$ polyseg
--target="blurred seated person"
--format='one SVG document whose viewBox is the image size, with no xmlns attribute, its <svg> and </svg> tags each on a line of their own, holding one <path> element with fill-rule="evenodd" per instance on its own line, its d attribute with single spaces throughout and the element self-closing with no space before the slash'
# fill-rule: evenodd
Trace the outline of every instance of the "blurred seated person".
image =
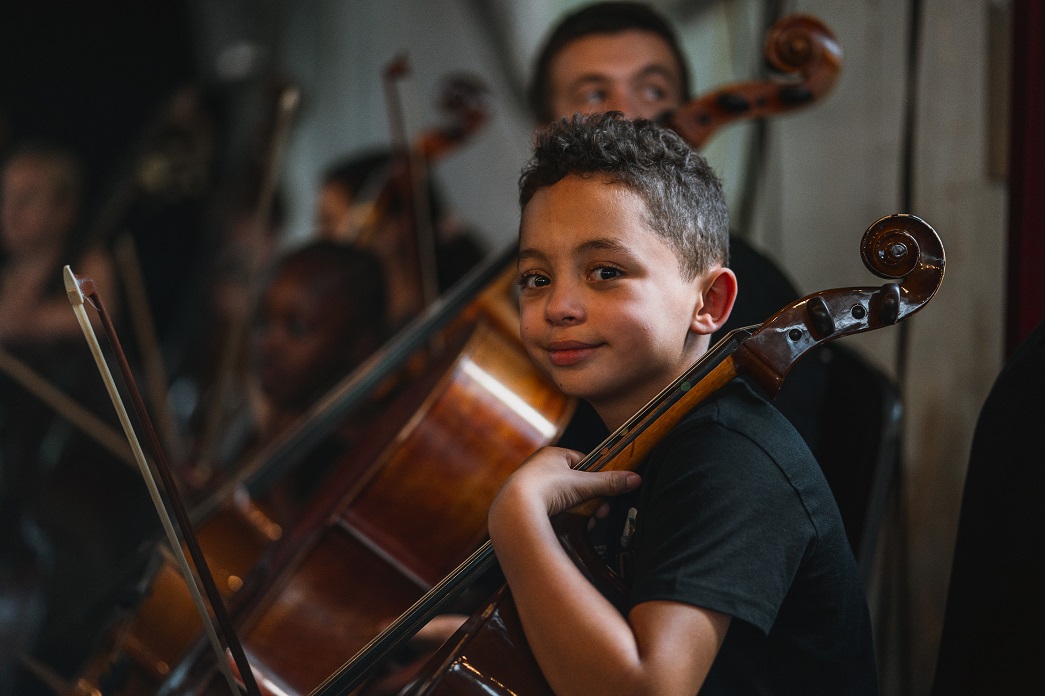
<svg viewBox="0 0 1045 696">
<path fill-rule="evenodd" d="M 239 439 L 225 442 L 222 458 L 230 468 L 233 460 L 260 448 L 297 423 L 318 400 L 378 348 L 387 334 L 386 291 L 381 266 L 373 252 L 333 241 L 314 241 L 279 258 L 266 284 L 257 309 L 250 347 L 250 371 L 260 396 L 246 428 L 241 427 Z M 281 520 L 285 522 L 295 506 L 305 499 L 340 454 L 347 449 L 358 434 L 357 422 L 350 418 L 344 427 L 330 435 L 289 475 Z"/>
<path fill-rule="evenodd" d="M 114 297 L 115 282 L 112 258 L 102 247 L 87 247 L 77 228 L 82 196 L 82 176 L 78 160 L 64 148 L 44 142 L 25 142 L 15 148 L 7 158 L 0 173 L 0 341 L 8 345 L 46 342 L 73 338 L 82 342 L 82 334 L 64 290 L 62 268 L 69 264 L 77 274 L 93 278 L 105 298 Z"/>
<path fill-rule="evenodd" d="M 595 2 L 570 12 L 551 30 L 535 60 L 528 93 L 529 106 L 539 125 L 578 113 L 619 111 L 629 118 L 655 120 L 691 99 L 689 63 L 669 22 L 644 2 Z M 736 235 L 730 234 L 729 267 L 735 272 L 741 289 L 728 321 L 712 338 L 712 344 L 735 328 L 761 323 L 801 295 L 787 277 L 773 262 Z M 820 437 L 820 401 L 827 377 L 811 355 L 795 367 L 774 403 L 790 419 L 816 454 Z M 585 451 L 602 440 L 594 432 L 590 442 L 574 441 L 572 428 L 564 445 Z M 582 408 L 578 417 L 584 417 L 586 411 Z"/>
<path fill-rule="evenodd" d="M 1041 551 L 1045 542 L 1045 514 L 1040 506 L 1045 493 L 1045 475 L 1039 429 L 1045 418 L 1045 321 L 1041 322 L 1010 355 L 995 381 L 980 411 L 973 435 L 964 486 L 932 696 L 945 696 L 990 693 L 1021 694 L 1035 693 L 1045 681 L 1045 637 L 1040 628 L 1045 616 L 1045 597 L 1040 590 L 1045 581 L 1045 563 Z"/>
<path fill-rule="evenodd" d="M 241 481 L 238 471 L 267 445 L 295 426 L 317 401 L 380 346 L 385 334 L 385 287 L 378 258 L 370 251 L 332 241 L 315 241 L 282 254 L 267 267 L 245 341 L 251 391 L 257 393 L 257 399 L 240 399 L 233 421 L 224 423 L 207 479 L 192 481 L 201 497 L 236 482 L 235 494 L 222 498 L 195 529 L 210 566 L 243 579 L 250 588 L 263 581 L 265 564 L 257 562 L 300 518 L 321 482 L 342 462 L 366 425 L 351 415 L 314 445 L 303 448 L 289 469 L 272 473 L 264 483 Z M 170 652 L 157 654 L 156 659 L 179 660 L 202 635 L 186 587 L 172 564 L 164 562 L 135 601 L 126 643 L 119 642 L 113 647 L 114 655 L 123 655 L 125 644 L 133 656 L 135 641 Z M 240 608 L 250 593 L 223 583 L 230 609 Z M 179 608 L 189 613 L 173 625 L 165 624 Z M 150 643 L 157 634 L 164 640 Z"/>
<path fill-rule="evenodd" d="M 102 247 L 88 247 L 78 226 L 83 185 L 79 161 L 71 152 L 53 143 L 26 140 L 10 152 L 0 169 L 0 347 L 59 390 L 78 398 L 98 396 L 102 415 L 111 414 L 104 391 L 98 389 L 97 374 L 64 288 L 63 266 L 70 265 L 76 273 L 93 278 L 115 317 L 119 312 L 112 258 Z M 0 436 L 12 462 L 27 462 L 36 460 L 38 447 L 56 414 L 34 395 L 0 376 Z"/>
<path fill-rule="evenodd" d="M 35 388 L 21 386 L 27 371 L 118 429 L 116 417 L 64 288 L 63 266 L 94 280 L 112 315 L 119 311 L 113 260 L 105 248 L 89 245 L 79 224 L 83 186 L 80 162 L 67 148 L 45 141 L 22 141 L 9 153 L 0 169 L 0 343 L 12 366 L 0 376 L 0 457 L 6 470 L 0 472 L 0 496 L 18 503 L 6 506 L 5 522 L 14 525 L 10 531 L 33 529 L 24 542 L 42 549 L 33 600 L 43 624 L 34 643 L 21 646 L 33 659 L 64 677 L 71 674 L 95 638 L 112 606 L 107 600 L 133 572 L 130 555 L 156 527 L 139 474 L 94 441 L 93 434 L 57 413 Z M 29 693 L 25 674 L 14 676 L 14 693 Z"/>
<path fill-rule="evenodd" d="M 426 304 L 426 297 L 422 264 L 434 262 L 436 289 L 441 295 L 483 258 L 485 251 L 472 234 L 463 228 L 460 222 L 447 214 L 439 194 L 430 177 L 424 201 L 404 201 L 401 188 L 393 179 L 402 173 L 398 161 L 386 150 L 378 150 L 348 158 L 329 167 L 323 176 L 319 194 L 317 214 L 317 237 L 345 241 L 371 248 L 381 259 L 388 282 L 389 318 L 392 327 L 398 327 L 415 316 Z M 419 211 L 427 208 L 434 245 L 434 260 L 417 254 L 418 244 L 413 212 L 415 208 Z"/>
</svg>

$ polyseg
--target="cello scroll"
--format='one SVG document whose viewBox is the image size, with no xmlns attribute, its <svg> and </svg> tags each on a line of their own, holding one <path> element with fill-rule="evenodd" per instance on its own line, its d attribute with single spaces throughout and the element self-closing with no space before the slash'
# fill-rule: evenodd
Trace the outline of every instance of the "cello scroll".
<svg viewBox="0 0 1045 696">
<path fill-rule="evenodd" d="M 841 336 L 867 331 L 894 324 L 922 308 L 936 293 L 944 277 L 945 255 L 941 241 L 933 228 L 915 215 L 896 214 L 881 218 L 867 229 L 861 241 L 861 256 L 866 267 L 878 276 L 899 281 L 884 284 L 879 288 L 848 288 L 822 291 L 806 297 L 781 310 L 741 345 L 734 357 L 740 370 L 751 375 L 769 395 L 775 395 L 791 367 L 800 356 L 817 345 Z"/>
<path fill-rule="evenodd" d="M 792 15 L 779 20 L 769 31 L 763 48 L 768 65 L 792 79 L 755 81 L 726 86 L 691 101 L 666 116 L 665 123 L 696 149 L 701 149 L 718 128 L 736 120 L 758 118 L 791 111 L 809 105 L 831 91 L 840 73 L 842 62 L 842 50 L 831 30 L 816 18 L 804 15 Z"/>
</svg>

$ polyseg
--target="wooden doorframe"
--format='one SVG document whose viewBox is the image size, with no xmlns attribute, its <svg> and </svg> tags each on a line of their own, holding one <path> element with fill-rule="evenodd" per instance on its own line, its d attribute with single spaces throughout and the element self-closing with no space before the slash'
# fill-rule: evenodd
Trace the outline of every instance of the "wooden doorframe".
<svg viewBox="0 0 1045 696">
<path fill-rule="evenodd" d="M 1006 318 L 1006 355 L 1010 355 L 1015 348 L 1045 317 L 1045 130 L 1041 126 L 1045 121 L 1045 5 L 1039 0 L 1014 0 L 1012 16 L 1012 82 L 1008 244 Z"/>
</svg>

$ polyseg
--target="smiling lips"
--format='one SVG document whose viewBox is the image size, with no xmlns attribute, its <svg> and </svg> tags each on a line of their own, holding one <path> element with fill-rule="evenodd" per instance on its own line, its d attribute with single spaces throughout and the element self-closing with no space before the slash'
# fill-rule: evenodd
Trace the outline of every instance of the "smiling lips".
<svg viewBox="0 0 1045 696">
<path fill-rule="evenodd" d="M 596 351 L 597 345 L 584 343 L 575 341 L 557 341 L 549 344 L 548 349 L 549 361 L 554 365 L 560 367 L 566 367 L 574 365 L 582 361 Z"/>
</svg>

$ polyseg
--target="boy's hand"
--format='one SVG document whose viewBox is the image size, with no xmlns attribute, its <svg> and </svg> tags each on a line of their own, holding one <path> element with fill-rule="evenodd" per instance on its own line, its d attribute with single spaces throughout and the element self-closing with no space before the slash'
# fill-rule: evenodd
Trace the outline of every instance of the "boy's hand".
<svg viewBox="0 0 1045 696">
<path fill-rule="evenodd" d="M 619 471 L 595 472 L 576 471 L 571 468 L 584 457 L 579 451 L 546 446 L 530 457 L 508 478 L 494 502 L 494 506 L 508 504 L 510 499 L 516 503 L 525 502 L 527 506 L 541 507 L 545 515 L 552 516 L 594 498 L 616 496 L 633 490 L 641 484 L 641 477 L 633 472 Z"/>
</svg>

